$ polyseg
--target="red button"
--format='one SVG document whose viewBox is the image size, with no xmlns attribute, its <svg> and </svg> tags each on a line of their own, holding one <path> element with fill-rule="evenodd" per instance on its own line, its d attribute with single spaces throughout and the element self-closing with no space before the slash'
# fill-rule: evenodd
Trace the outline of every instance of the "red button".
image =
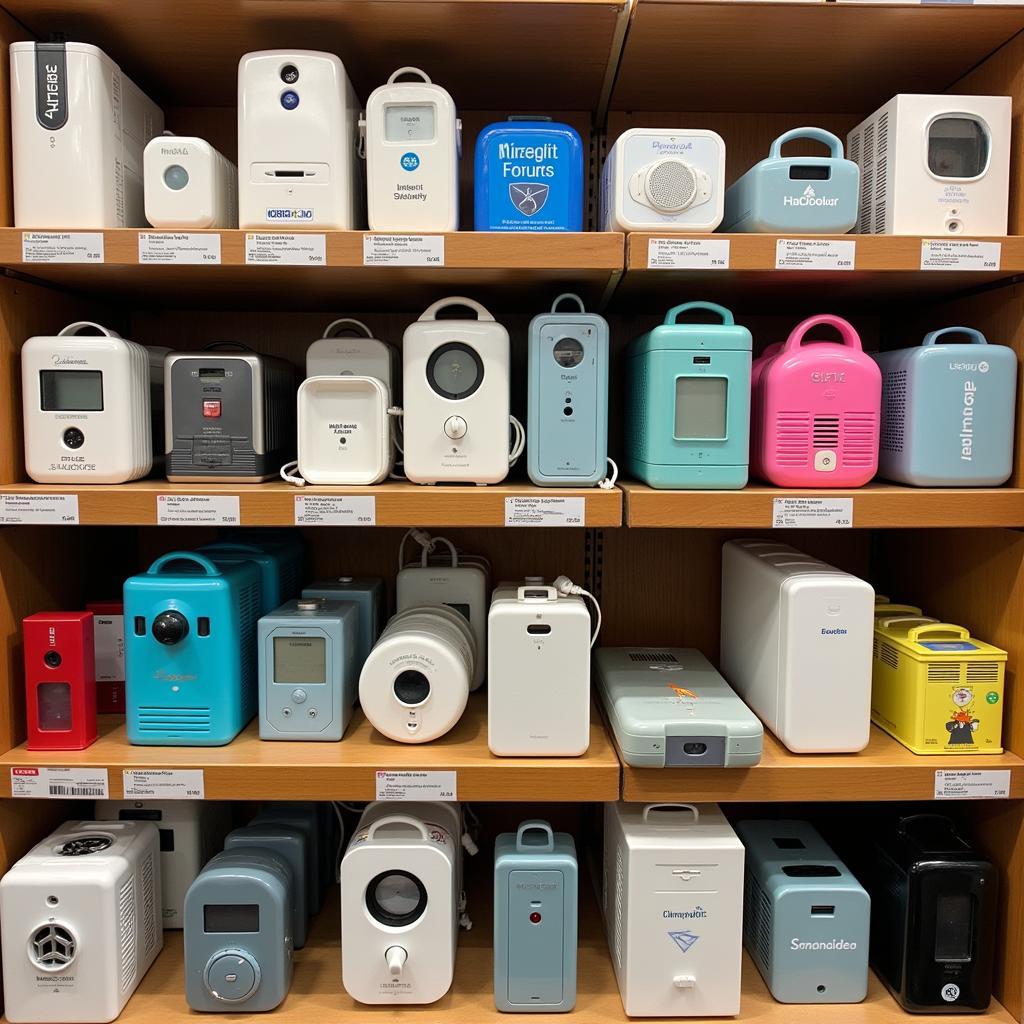
<svg viewBox="0 0 1024 1024">
<path fill-rule="evenodd" d="M 219 418 L 221 415 L 221 400 L 203 400 L 203 416 L 209 418 Z"/>
<path fill-rule="evenodd" d="M 542 918 L 540 913 L 535 911 L 531 913 L 529 918 L 532 923 L 536 924 L 540 922 Z"/>
</svg>

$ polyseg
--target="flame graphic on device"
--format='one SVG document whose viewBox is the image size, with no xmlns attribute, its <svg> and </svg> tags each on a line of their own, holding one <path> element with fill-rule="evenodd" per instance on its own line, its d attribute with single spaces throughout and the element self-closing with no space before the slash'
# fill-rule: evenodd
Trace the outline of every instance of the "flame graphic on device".
<svg viewBox="0 0 1024 1024">
<path fill-rule="evenodd" d="M 678 697 L 682 698 L 697 699 L 697 694 L 687 688 L 670 683 L 666 684 L 674 693 Z"/>
</svg>

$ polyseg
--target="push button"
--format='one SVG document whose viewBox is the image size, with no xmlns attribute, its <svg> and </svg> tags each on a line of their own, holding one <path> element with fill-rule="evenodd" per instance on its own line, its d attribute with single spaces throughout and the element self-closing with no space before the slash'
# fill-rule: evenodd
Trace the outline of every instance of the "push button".
<svg viewBox="0 0 1024 1024">
<path fill-rule="evenodd" d="M 303 704 L 307 699 L 307 691 L 301 688 L 297 688 L 292 691 L 291 698 L 297 704 Z"/>
<path fill-rule="evenodd" d="M 835 470 L 837 460 L 835 450 L 820 450 L 815 452 L 814 461 L 814 470 L 822 472 L 831 472 Z"/>
<path fill-rule="evenodd" d="M 259 974 L 255 964 L 246 957 L 233 953 L 222 953 L 214 957 L 210 962 L 206 971 L 207 986 L 213 997 L 226 1002 L 237 1002 L 245 999 L 252 993 L 259 983 Z"/>
<path fill-rule="evenodd" d="M 204 418 L 220 418 L 221 414 L 221 400 L 203 400 L 203 414 Z"/>
</svg>

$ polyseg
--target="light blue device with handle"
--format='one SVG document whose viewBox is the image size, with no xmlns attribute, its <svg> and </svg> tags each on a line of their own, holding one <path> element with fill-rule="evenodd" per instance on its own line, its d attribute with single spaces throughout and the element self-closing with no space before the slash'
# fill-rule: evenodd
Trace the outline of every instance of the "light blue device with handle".
<svg viewBox="0 0 1024 1024">
<path fill-rule="evenodd" d="M 725 232 L 840 234 L 850 231 L 858 219 L 860 172 L 857 162 L 844 158 L 843 142 L 829 131 L 814 127 L 799 127 L 783 133 L 771 145 L 768 157 L 758 162 L 726 190 L 724 220 L 719 230 Z M 829 156 L 781 156 L 782 145 L 797 139 L 808 139 L 824 143 L 829 149 Z"/>
</svg>

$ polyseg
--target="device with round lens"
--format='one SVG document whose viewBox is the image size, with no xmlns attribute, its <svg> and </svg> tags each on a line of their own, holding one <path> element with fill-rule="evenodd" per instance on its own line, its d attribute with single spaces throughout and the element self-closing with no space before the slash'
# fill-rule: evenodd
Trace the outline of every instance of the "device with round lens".
<svg viewBox="0 0 1024 1024">
<path fill-rule="evenodd" d="M 408 705 L 418 705 L 423 703 L 430 694 L 430 682 L 424 674 L 416 670 L 405 670 L 396 677 L 393 687 L 396 698 L 402 703 Z"/>
<path fill-rule="evenodd" d="M 188 620 L 178 611 L 167 611 L 158 615 L 154 620 L 152 627 L 152 634 L 159 643 L 166 645 L 174 645 L 182 641 L 188 633 Z"/>
<path fill-rule="evenodd" d="M 167 167 L 164 172 L 163 177 L 165 183 L 169 189 L 176 191 L 182 190 L 189 183 L 189 175 L 187 170 L 181 165 L 175 164 Z"/>
<path fill-rule="evenodd" d="M 427 892 L 421 881 L 407 871 L 395 870 L 379 874 L 368 884 L 365 897 L 367 909 L 373 918 L 385 925 L 399 927 L 411 924 L 423 914 L 427 903 Z"/>
<path fill-rule="evenodd" d="M 428 380 L 433 390 L 443 397 L 451 399 L 463 399 L 476 391 L 482 382 L 484 371 L 483 363 L 477 352 L 468 346 L 458 342 L 451 342 L 440 347 L 432 353 L 428 362 L 427 371 Z"/>
<path fill-rule="evenodd" d="M 299 75 L 298 68 L 292 64 L 286 64 L 281 68 L 280 75 L 281 79 L 287 84 L 292 85 L 298 81 Z"/>
<path fill-rule="evenodd" d="M 579 365 L 584 356 L 584 347 L 577 339 L 566 337 L 558 340 L 553 349 L 554 358 L 557 364 L 564 368 L 570 368 Z"/>
<path fill-rule="evenodd" d="M 297 93 L 292 90 L 288 90 L 281 94 L 280 100 L 283 107 L 287 110 L 295 110 L 299 104 L 299 97 Z"/>
</svg>

